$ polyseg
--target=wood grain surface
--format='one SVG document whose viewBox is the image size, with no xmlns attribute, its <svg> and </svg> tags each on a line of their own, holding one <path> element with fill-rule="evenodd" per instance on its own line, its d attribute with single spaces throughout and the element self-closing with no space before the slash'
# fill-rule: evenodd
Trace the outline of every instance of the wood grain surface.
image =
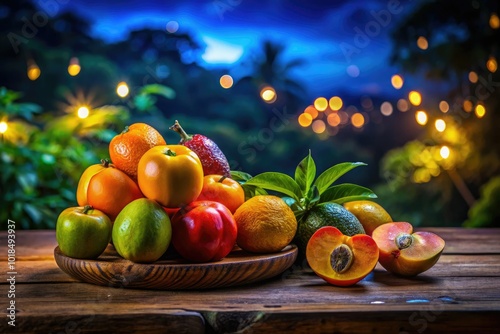
<svg viewBox="0 0 500 334">
<path fill-rule="evenodd" d="M 109 245 L 103 254 L 96 260 L 84 260 L 67 257 L 56 247 L 54 251 L 54 257 L 59 267 L 69 275 L 81 281 L 98 285 L 129 288 L 174 290 L 189 289 L 201 289 L 227 287 L 241 285 L 261 281 L 278 275 L 294 264 L 298 251 L 296 245 L 289 245 L 280 252 L 271 254 L 251 254 L 237 247 L 226 257 L 220 261 L 208 263 L 190 263 L 179 258 L 173 259 L 160 260 L 150 264 L 133 263 L 120 257 L 112 245 Z"/>
<path fill-rule="evenodd" d="M 17 235 L 17 251 L 16 304 L 18 324 L 15 329 L 8 327 L 5 318 L 0 323 L 0 333 L 84 333 L 89 332 L 188 333 L 397 333 L 497 333 L 500 319 L 500 229 L 469 229 L 437 228 L 432 230 L 444 238 L 447 244 L 444 253 L 438 263 L 428 271 L 414 278 L 403 278 L 392 275 L 379 266 L 366 278 L 352 287 L 341 288 L 329 285 L 317 276 L 303 263 L 295 263 L 281 274 L 261 282 L 235 287 L 204 290 L 170 291 L 128 289 L 82 283 L 72 278 L 59 269 L 52 256 L 56 244 L 53 231 L 19 231 Z M 6 234 L 0 232 L 0 258 L 6 259 Z M 0 288 L 6 292 L 6 275 L 4 269 L 0 274 Z M 7 298 L 2 294 L 0 304 L 6 304 Z M 33 252 L 24 250 L 24 245 L 28 246 Z"/>
</svg>

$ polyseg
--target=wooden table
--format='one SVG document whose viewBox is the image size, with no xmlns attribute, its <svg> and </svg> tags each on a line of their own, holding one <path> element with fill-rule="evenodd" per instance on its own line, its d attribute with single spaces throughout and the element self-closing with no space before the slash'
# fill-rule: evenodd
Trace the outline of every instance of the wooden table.
<svg viewBox="0 0 500 334">
<path fill-rule="evenodd" d="M 393 276 L 378 266 L 372 274 L 353 287 L 342 288 L 329 285 L 299 263 L 279 276 L 265 282 L 234 288 L 200 291 L 155 291 L 102 287 L 76 281 L 60 270 L 53 259 L 53 251 L 56 245 L 54 231 L 16 231 L 16 328 L 9 326 L 5 315 L 0 322 L 0 333 L 75 333 L 90 332 L 199 333 L 275 333 L 279 332 L 322 333 L 359 333 L 363 332 L 392 333 L 460 332 L 487 333 L 497 332 L 500 322 L 500 229 L 483 229 L 435 228 L 430 230 L 442 236 L 447 244 L 443 255 L 437 265 L 425 273 L 410 279 Z M 7 233 L 0 232 L 0 256 L 2 260 L 1 284 L 1 308 L 5 314 L 9 301 L 5 292 L 9 291 L 7 260 Z"/>
</svg>

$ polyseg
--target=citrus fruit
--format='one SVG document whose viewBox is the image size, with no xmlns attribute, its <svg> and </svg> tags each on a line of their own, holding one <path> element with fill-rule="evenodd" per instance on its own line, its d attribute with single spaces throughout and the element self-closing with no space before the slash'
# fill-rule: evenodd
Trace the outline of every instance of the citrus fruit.
<svg viewBox="0 0 500 334">
<path fill-rule="evenodd" d="M 238 182 L 234 180 L 221 175 L 208 175 L 204 177 L 202 190 L 197 200 L 206 200 L 219 202 L 224 205 L 233 213 L 244 203 L 245 199 L 244 190 Z"/>
<path fill-rule="evenodd" d="M 119 255 L 128 260 L 139 263 L 147 263 L 156 261 L 164 254 L 170 244 L 172 231 L 170 219 L 162 207 L 154 201 L 145 198 L 141 198 L 129 203 L 119 214 L 114 223 L 112 233 L 113 244 Z"/>
<path fill-rule="evenodd" d="M 92 177 L 96 174 L 104 169 L 106 164 L 105 160 L 101 160 L 101 164 L 96 164 L 92 165 L 85 169 L 80 178 L 78 183 L 76 192 L 77 202 L 79 206 L 83 206 L 88 204 L 87 195 L 88 185 Z"/>
<path fill-rule="evenodd" d="M 238 228 L 237 244 L 243 249 L 251 252 L 260 253 L 268 253 L 280 251 L 291 242 L 297 230 L 297 221 L 293 212 L 281 198 L 270 195 L 261 195 L 253 197 L 241 205 L 236 211 L 234 215 Z"/>
<path fill-rule="evenodd" d="M 93 259 L 98 257 L 106 248 L 110 240 L 112 228 L 112 224 L 110 220 L 104 213 L 89 206 L 83 207 L 73 207 L 63 210 L 58 217 L 56 225 L 56 238 L 61 252 L 70 257 L 82 259 Z"/>
<path fill-rule="evenodd" d="M 304 255 L 307 244 L 312 235 L 320 228 L 326 226 L 332 226 L 338 228 L 345 236 L 352 236 L 356 234 L 365 234 L 363 227 L 356 217 L 342 206 L 335 203 L 324 203 L 313 207 L 302 219 L 297 230 L 296 241 L 300 250 Z"/>
<path fill-rule="evenodd" d="M 346 209 L 355 215 L 363 226 L 363 227 L 367 235 L 372 235 L 373 230 L 377 227 L 383 224 L 388 223 L 393 221 L 391 217 L 384 208 L 377 203 L 367 200 L 363 200 L 361 201 L 354 201 L 345 203 L 344 206 Z"/>
<path fill-rule="evenodd" d="M 123 171 L 135 180 L 137 177 L 137 170 L 139 161 L 143 154 L 153 147 L 159 145 L 165 145 L 166 143 L 164 139 L 160 133 L 150 125 L 143 123 L 135 123 L 127 127 L 126 127 L 124 131 L 114 137 L 109 144 L 109 152 L 112 163 L 119 169 Z"/>
<path fill-rule="evenodd" d="M 143 196 L 137 184 L 132 179 L 119 169 L 115 168 L 111 165 L 106 164 L 105 168 L 93 176 L 88 183 L 87 196 L 88 204 L 92 206 L 96 209 L 100 210 L 107 214 L 112 221 L 113 221 L 122 209 L 129 203 L 136 199 L 143 197 Z"/>
</svg>

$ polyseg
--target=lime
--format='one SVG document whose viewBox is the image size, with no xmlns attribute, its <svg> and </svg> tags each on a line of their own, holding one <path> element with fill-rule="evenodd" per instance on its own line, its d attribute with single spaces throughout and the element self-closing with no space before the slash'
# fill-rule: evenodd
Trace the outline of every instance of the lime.
<svg viewBox="0 0 500 334">
<path fill-rule="evenodd" d="M 118 215 L 113 226 L 112 236 L 113 244 L 119 255 L 128 260 L 139 263 L 147 263 L 156 261 L 164 254 L 170 244 L 172 231 L 169 217 L 160 205 L 153 201 L 145 198 L 141 198 L 133 201 L 124 207 L 124 208 Z"/>
</svg>

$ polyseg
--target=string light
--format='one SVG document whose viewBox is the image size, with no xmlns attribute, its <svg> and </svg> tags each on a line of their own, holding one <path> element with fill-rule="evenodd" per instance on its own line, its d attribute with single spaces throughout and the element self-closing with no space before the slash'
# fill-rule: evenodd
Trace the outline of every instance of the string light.
<svg viewBox="0 0 500 334">
<path fill-rule="evenodd" d="M 339 110 L 342 108 L 343 104 L 343 102 L 341 98 L 337 96 L 333 96 L 335 97 L 331 97 L 329 101 L 329 105 L 332 110 Z"/>
<path fill-rule="evenodd" d="M 354 113 L 351 118 L 351 122 L 354 127 L 359 128 L 363 127 L 363 126 L 365 122 L 364 116 L 360 113 Z"/>
<path fill-rule="evenodd" d="M 380 108 L 381 112 L 384 116 L 390 116 L 393 112 L 393 108 L 391 103 L 386 101 L 382 103 Z"/>
<path fill-rule="evenodd" d="M 399 99 L 397 103 L 397 107 L 401 112 L 405 112 L 409 110 L 409 106 L 408 102 L 404 99 Z"/>
<path fill-rule="evenodd" d="M 77 113 L 79 118 L 84 119 L 88 117 L 89 115 L 89 111 L 88 107 L 84 106 L 82 106 L 78 108 Z"/>
<path fill-rule="evenodd" d="M 232 77 L 230 75 L 226 74 L 222 76 L 221 76 L 220 80 L 220 84 L 222 88 L 228 89 L 232 87 L 234 82 Z"/>
<path fill-rule="evenodd" d="M 321 112 L 326 110 L 328 106 L 328 102 L 326 98 L 322 97 L 318 97 L 314 102 L 314 106 L 317 110 Z"/>
<path fill-rule="evenodd" d="M 123 98 L 127 96 L 129 93 L 129 88 L 126 82 L 120 82 L 117 86 L 116 91 L 118 96 Z"/>
<path fill-rule="evenodd" d="M 470 73 L 469 71 L 468 78 L 471 83 L 477 83 L 478 79 L 478 76 L 476 72 L 472 71 Z"/>
<path fill-rule="evenodd" d="M 421 125 L 425 125 L 427 123 L 428 119 L 427 113 L 424 111 L 417 111 L 415 115 L 417 123 Z"/>
<path fill-rule="evenodd" d="M 319 134 L 323 133 L 326 129 L 326 127 L 325 123 L 321 120 L 315 120 L 312 124 L 312 128 L 315 133 Z"/>
<path fill-rule="evenodd" d="M 33 81 L 37 80 L 40 76 L 41 75 L 41 71 L 37 64 L 32 61 L 29 64 L 28 68 L 27 73 L 28 78 Z"/>
<path fill-rule="evenodd" d="M 493 73 L 496 72 L 497 68 L 497 62 L 495 58 L 494 57 L 490 57 L 487 62 L 486 65 L 487 69 L 491 72 Z"/>
<path fill-rule="evenodd" d="M 304 113 L 310 114 L 313 120 L 314 119 L 317 117 L 318 117 L 318 111 L 313 107 L 315 106 L 309 105 L 304 111 Z"/>
<path fill-rule="evenodd" d="M 420 36 L 417 40 L 417 45 L 420 49 L 425 50 L 428 48 L 428 42 L 426 38 L 422 36 Z"/>
<path fill-rule="evenodd" d="M 443 113 L 447 113 L 449 110 L 449 104 L 445 101 L 444 100 L 439 103 L 439 108 Z"/>
<path fill-rule="evenodd" d="M 404 82 L 402 77 L 401 76 L 396 74 L 391 77 L 391 82 L 392 86 L 396 89 L 398 89 L 402 88 Z"/>
<path fill-rule="evenodd" d="M 446 129 L 446 124 L 444 120 L 442 119 L 437 119 L 435 122 L 435 127 L 437 131 L 442 132 Z"/>
<path fill-rule="evenodd" d="M 421 104 L 422 98 L 420 93 L 416 91 L 410 91 L 409 96 L 409 100 L 411 104 L 415 106 L 419 106 Z"/>
<path fill-rule="evenodd" d="M 3 121 L 1 122 L 0 123 L 0 133 L 3 134 L 8 130 L 8 126 L 7 122 Z"/>
<path fill-rule="evenodd" d="M 307 126 L 311 125 L 313 118 L 310 114 L 306 113 L 301 113 L 303 114 L 299 115 L 298 120 L 299 125 L 303 127 L 307 127 Z"/>
<path fill-rule="evenodd" d="M 444 159 L 448 159 L 450 155 L 450 149 L 446 146 L 442 146 L 440 150 L 440 156 Z"/>
<path fill-rule="evenodd" d="M 262 89 L 260 94 L 262 99 L 267 103 L 272 103 L 276 101 L 277 97 L 276 91 L 272 87 L 268 86 L 267 86 Z"/>
<path fill-rule="evenodd" d="M 498 29 L 500 26 L 500 20 L 497 14 L 496 13 L 492 13 L 489 20 L 489 24 L 492 29 Z"/>
<path fill-rule="evenodd" d="M 74 57 L 73 56 L 70 60 L 70 62 L 67 70 L 70 75 L 71 76 L 75 76 L 79 74 L 81 70 L 81 69 L 78 58 Z"/>
<path fill-rule="evenodd" d="M 473 105 L 471 101 L 469 100 L 465 100 L 463 103 L 463 109 L 467 112 L 471 112 L 473 108 Z"/>
<path fill-rule="evenodd" d="M 484 116 L 486 112 L 486 110 L 484 106 L 480 104 L 478 105 L 477 105 L 475 109 L 475 113 L 478 118 L 480 118 L 484 117 Z"/>
</svg>

